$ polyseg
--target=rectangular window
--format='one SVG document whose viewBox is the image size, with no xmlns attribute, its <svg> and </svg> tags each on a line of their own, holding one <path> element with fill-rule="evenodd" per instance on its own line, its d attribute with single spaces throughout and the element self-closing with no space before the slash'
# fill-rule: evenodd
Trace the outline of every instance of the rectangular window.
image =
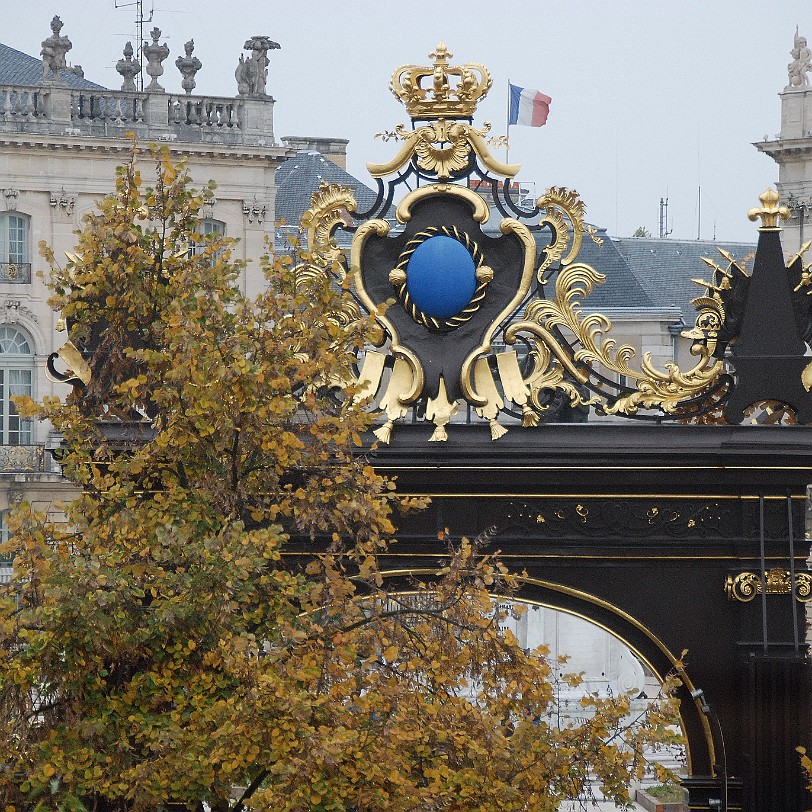
<svg viewBox="0 0 812 812">
<path fill-rule="evenodd" d="M 219 238 L 225 236 L 225 223 L 217 220 L 205 219 L 207 220 L 201 220 L 198 224 L 197 232 L 201 235 L 214 235 Z M 191 248 L 191 255 L 202 254 L 205 247 L 205 243 L 192 243 Z M 219 252 L 215 257 L 219 256 Z"/>
<path fill-rule="evenodd" d="M 31 283 L 31 270 L 29 245 L 30 229 L 30 218 L 26 215 L 20 215 L 6 212 L 0 214 L 0 282 L 7 283 Z"/>
<path fill-rule="evenodd" d="M 32 369 L 0 369 L 0 386 L 2 390 L 2 398 L 0 398 L 0 421 L 2 421 L 2 445 L 30 445 L 32 441 L 32 424 L 30 420 L 21 417 L 11 399 L 12 395 L 32 395 Z"/>
<path fill-rule="evenodd" d="M 28 221 L 20 216 L 10 215 L 8 218 L 8 261 L 15 264 L 28 262 L 28 253 L 27 249 L 28 237 Z"/>
</svg>

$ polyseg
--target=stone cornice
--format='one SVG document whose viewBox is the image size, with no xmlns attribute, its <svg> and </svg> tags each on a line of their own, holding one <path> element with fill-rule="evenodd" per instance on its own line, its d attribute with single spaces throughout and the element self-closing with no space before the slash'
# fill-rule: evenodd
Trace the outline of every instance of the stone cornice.
<svg viewBox="0 0 812 812">
<path fill-rule="evenodd" d="M 753 142 L 753 146 L 761 152 L 772 157 L 779 155 L 805 155 L 812 154 L 812 138 L 802 138 L 800 139 L 784 139 L 768 141 Z"/>
<path fill-rule="evenodd" d="M 128 155 L 132 146 L 129 140 L 112 138 L 51 136 L 32 133 L 9 133 L 0 131 L 0 147 L 11 147 L 36 150 L 63 151 L 107 154 L 112 155 Z M 290 155 L 291 150 L 282 146 L 267 146 L 240 144 L 234 145 L 156 140 L 141 141 L 142 146 L 155 143 L 159 147 L 167 146 L 172 155 L 178 157 L 186 156 L 207 158 L 208 160 L 282 162 Z"/>
</svg>

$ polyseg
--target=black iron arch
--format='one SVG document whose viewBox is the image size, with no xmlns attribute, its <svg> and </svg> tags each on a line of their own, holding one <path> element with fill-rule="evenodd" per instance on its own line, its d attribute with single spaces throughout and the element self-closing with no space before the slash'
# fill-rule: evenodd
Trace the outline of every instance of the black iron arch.
<svg viewBox="0 0 812 812">
<path fill-rule="evenodd" d="M 681 682 L 676 695 L 680 702 L 680 717 L 682 730 L 685 735 L 689 774 L 714 776 L 713 766 L 717 763 L 715 741 L 707 716 L 701 712 L 701 702 L 691 693 L 697 690 L 677 653 L 673 652 L 644 624 L 623 610 L 597 596 L 566 586 L 526 575 L 516 576 L 523 587 L 514 595 L 493 594 L 495 600 L 513 600 L 556 610 L 581 618 L 600 628 L 619 640 L 647 665 L 662 684 L 670 673 L 677 673 Z M 404 569 L 384 570 L 383 578 L 403 582 L 403 591 L 411 591 L 408 580 L 415 577 L 435 577 L 441 572 L 435 568 L 410 568 Z"/>
</svg>

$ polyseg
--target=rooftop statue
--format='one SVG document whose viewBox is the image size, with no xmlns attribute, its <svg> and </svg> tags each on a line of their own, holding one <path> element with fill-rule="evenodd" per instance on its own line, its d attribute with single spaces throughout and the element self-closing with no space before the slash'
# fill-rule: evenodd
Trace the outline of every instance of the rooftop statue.
<svg viewBox="0 0 812 812">
<path fill-rule="evenodd" d="M 278 49 L 282 46 L 263 35 L 257 35 L 252 37 L 245 42 L 244 49 L 252 53 L 247 60 L 241 54 L 235 73 L 235 77 L 237 81 L 239 95 L 266 95 L 267 68 L 269 64 L 267 54 L 269 50 Z"/>
<path fill-rule="evenodd" d="M 129 40 L 125 45 L 123 52 L 124 58 L 119 60 L 116 65 L 116 70 L 123 78 L 122 91 L 131 92 L 135 92 L 137 89 L 134 77 L 141 72 L 141 67 L 139 63 L 133 59 L 134 50 L 131 42 Z"/>
<path fill-rule="evenodd" d="M 193 56 L 194 44 L 194 40 L 192 39 L 185 43 L 184 47 L 185 51 L 185 56 L 176 58 L 175 64 L 182 76 L 182 86 L 186 93 L 190 94 L 196 85 L 195 76 L 202 66 L 201 62 L 197 57 Z"/>
<path fill-rule="evenodd" d="M 63 25 L 59 16 L 54 16 L 50 24 L 52 35 L 42 42 L 41 52 L 43 67 L 42 79 L 46 81 L 51 73 L 53 79 L 60 80 L 60 71 L 66 68 L 66 53 L 72 48 L 72 44 L 68 37 L 59 35 Z"/>
<path fill-rule="evenodd" d="M 788 64 L 788 84 L 789 88 L 793 88 L 808 87 L 810 83 L 807 73 L 812 70 L 812 51 L 807 45 L 807 38 L 799 36 L 797 25 L 794 40 L 794 46 L 790 53 L 794 60 Z"/>
</svg>

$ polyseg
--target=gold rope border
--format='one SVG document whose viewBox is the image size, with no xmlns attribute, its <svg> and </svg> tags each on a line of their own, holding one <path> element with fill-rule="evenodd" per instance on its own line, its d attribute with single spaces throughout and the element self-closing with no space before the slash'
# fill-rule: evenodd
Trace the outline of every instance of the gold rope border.
<svg viewBox="0 0 812 812">
<path fill-rule="evenodd" d="M 479 310 L 485 295 L 485 290 L 491 279 L 486 279 L 479 282 L 467 307 L 459 314 L 442 321 L 428 315 L 415 305 L 407 291 L 407 280 L 396 286 L 399 300 L 414 321 L 430 330 L 438 332 L 447 332 L 455 329 L 470 320 Z M 484 259 L 477 244 L 465 231 L 461 232 L 456 226 L 448 227 L 429 226 L 426 230 L 418 232 L 406 245 L 394 270 L 399 270 L 406 276 L 406 268 L 415 250 L 427 240 L 441 233 L 455 240 L 465 246 L 475 263 L 477 272 L 483 265 Z"/>
</svg>

